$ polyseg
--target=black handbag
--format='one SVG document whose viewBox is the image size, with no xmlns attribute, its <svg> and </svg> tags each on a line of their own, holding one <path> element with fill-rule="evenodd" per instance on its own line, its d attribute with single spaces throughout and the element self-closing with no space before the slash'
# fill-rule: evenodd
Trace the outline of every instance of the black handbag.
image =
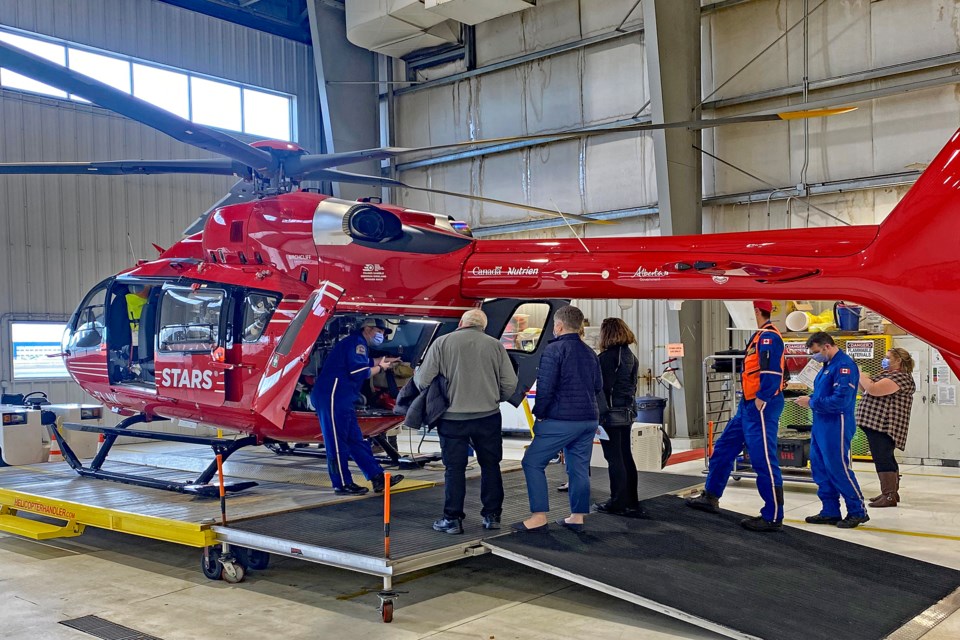
<svg viewBox="0 0 960 640">
<path fill-rule="evenodd" d="M 616 428 L 631 427 L 638 413 L 635 405 L 623 407 L 612 407 L 612 394 L 609 399 L 604 396 L 604 403 L 607 409 L 605 413 L 601 413 L 601 423 L 603 427 Z M 619 373 L 620 368 L 622 365 L 622 345 L 618 354 L 618 364 L 615 371 L 615 375 Z M 597 395 L 603 396 L 602 392 Z"/>
</svg>

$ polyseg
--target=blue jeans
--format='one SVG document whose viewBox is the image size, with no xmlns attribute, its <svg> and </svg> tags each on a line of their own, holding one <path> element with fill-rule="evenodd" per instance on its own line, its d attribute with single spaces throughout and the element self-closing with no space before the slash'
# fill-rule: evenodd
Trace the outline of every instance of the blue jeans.
<svg viewBox="0 0 960 640">
<path fill-rule="evenodd" d="M 534 426 L 534 439 L 525 452 L 522 460 L 531 512 L 549 512 L 549 494 L 545 471 L 546 467 L 560 449 L 564 451 L 569 482 L 569 498 L 572 513 L 587 514 L 590 509 L 590 484 L 589 469 L 592 443 L 598 426 L 597 421 L 565 421 L 549 420 L 537 420 Z"/>
</svg>

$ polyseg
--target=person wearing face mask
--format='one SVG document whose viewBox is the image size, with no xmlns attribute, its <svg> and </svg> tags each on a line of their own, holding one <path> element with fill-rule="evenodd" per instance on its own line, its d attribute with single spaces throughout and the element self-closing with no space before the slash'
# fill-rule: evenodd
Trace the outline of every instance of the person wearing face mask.
<svg viewBox="0 0 960 640">
<path fill-rule="evenodd" d="M 817 332 L 808 338 L 806 345 L 812 359 L 824 365 L 815 379 L 812 396 L 795 398 L 796 403 L 813 411 L 813 417 L 810 462 L 813 479 L 819 488 L 817 492 L 822 504 L 820 513 L 806 518 L 806 523 L 835 525 L 841 528 L 854 528 L 869 520 L 864 499 L 851 465 L 850 448 L 856 429 L 855 409 L 857 389 L 860 378 L 859 370 L 854 360 L 837 347 L 832 337 L 824 332 Z M 847 517 L 841 518 L 840 501 L 841 495 L 846 503 Z"/>
<path fill-rule="evenodd" d="M 773 304 L 769 301 L 754 301 L 755 315 L 759 330 L 752 335 L 748 343 L 741 376 L 743 396 L 735 415 L 728 423 L 714 446 L 704 491 L 698 496 L 686 499 L 687 506 L 710 513 L 719 513 L 719 502 L 737 458 L 746 446 L 752 466 L 757 476 L 757 488 L 764 502 L 760 515 L 742 520 L 740 525 L 754 532 L 775 532 L 781 530 L 784 511 L 782 478 L 777 453 L 777 441 L 780 416 L 783 410 L 784 343 L 779 331 L 770 320 Z"/>
<path fill-rule="evenodd" d="M 869 506 L 876 508 L 896 507 L 900 500 L 899 489 L 899 467 L 894 454 L 894 448 L 904 450 L 910 421 L 913 399 L 916 388 L 913 377 L 914 361 L 909 352 L 902 348 L 891 348 L 881 362 L 883 372 L 874 376 L 864 373 L 860 373 L 860 386 L 865 390 L 856 411 L 856 423 L 864 432 L 868 440 L 871 453 L 881 485 L 881 493 L 870 501 Z"/>
<path fill-rule="evenodd" d="M 371 483 L 375 492 L 379 493 L 385 490 L 385 478 L 383 469 L 372 454 L 371 445 L 363 437 L 356 416 L 355 404 L 360 397 L 363 384 L 373 375 L 391 368 L 400 358 L 381 357 L 374 360 L 369 356 L 369 349 L 383 343 L 386 336 L 390 331 L 382 319 L 366 318 L 359 328 L 338 342 L 325 360 L 311 393 L 311 400 L 316 408 L 327 454 L 327 466 L 335 493 L 342 495 L 361 495 L 367 493 L 368 489 L 354 483 L 348 464 L 351 458 Z M 400 482 L 404 476 L 398 474 L 391 476 L 391 486 Z"/>
</svg>

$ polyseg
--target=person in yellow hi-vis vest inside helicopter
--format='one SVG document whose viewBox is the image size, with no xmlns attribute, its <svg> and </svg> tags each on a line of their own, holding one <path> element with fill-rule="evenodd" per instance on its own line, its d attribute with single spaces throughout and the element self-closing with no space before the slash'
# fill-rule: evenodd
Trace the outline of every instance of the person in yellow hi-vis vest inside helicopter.
<svg viewBox="0 0 960 640">
<path fill-rule="evenodd" d="M 148 301 L 150 290 L 150 286 L 143 286 L 129 285 L 129 291 L 125 296 L 127 311 L 131 332 L 131 344 L 134 348 L 138 346 L 138 337 L 140 320 L 144 307 Z"/>
<path fill-rule="evenodd" d="M 736 414 L 729 422 L 717 442 L 709 462 L 709 471 L 704 490 L 698 497 L 687 499 L 687 506 L 711 513 L 719 513 L 719 502 L 737 458 L 746 446 L 753 468 L 756 473 L 758 491 L 765 502 L 760 515 L 742 520 L 741 525 L 750 531 L 769 532 L 781 530 L 784 513 L 782 480 L 777 451 L 777 440 L 780 416 L 785 405 L 782 392 L 785 360 L 783 340 L 779 330 L 771 323 L 772 303 L 768 301 L 754 301 L 754 307 L 759 329 L 749 340 L 741 378 L 743 395 Z"/>
</svg>

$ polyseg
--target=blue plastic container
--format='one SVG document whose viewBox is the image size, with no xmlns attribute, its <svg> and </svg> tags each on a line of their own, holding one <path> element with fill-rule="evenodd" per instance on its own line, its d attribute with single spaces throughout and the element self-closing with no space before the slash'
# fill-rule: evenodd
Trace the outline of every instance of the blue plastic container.
<svg viewBox="0 0 960 640">
<path fill-rule="evenodd" d="M 664 424 L 664 413 L 667 402 L 666 399 L 655 396 L 644 396 L 636 398 L 636 405 L 638 414 L 635 422 L 645 423 Z"/>
<path fill-rule="evenodd" d="M 839 330 L 844 331 L 857 331 L 859 327 L 860 314 L 863 308 L 859 306 L 849 306 L 839 302 L 834 305 L 834 312 L 835 322 Z"/>
</svg>

